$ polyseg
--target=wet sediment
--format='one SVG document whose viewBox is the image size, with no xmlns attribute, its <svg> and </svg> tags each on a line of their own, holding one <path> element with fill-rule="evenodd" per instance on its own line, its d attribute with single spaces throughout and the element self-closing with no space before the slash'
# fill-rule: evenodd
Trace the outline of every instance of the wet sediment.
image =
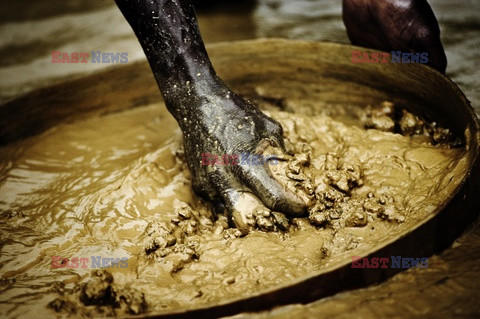
<svg viewBox="0 0 480 319">
<path fill-rule="evenodd" d="M 98 314 L 132 314 L 193 308 L 247 295 L 276 286 L 361 254 L 387 238 L 403 231 L 434 211 L 458 184 L 467 168 L 462 143 L 445 130 L 403 109 L 396 109 L 388 103 L 366 109 L 360 117 L 361 125 L 353 126 L 323 115 L 310 116 L 270 110 L 270 115 L 282 123 L 288 153 L 275 164 L 267 164 L 278 179 L 309 202 L 309 217 L 290 219 L 279 213 L 266 210 L 255 212 L 256 230 L 245 236 L 222 214 L 214 214 L 211 206 L 193 195 L 187 167 L 183 159 L 180 132 L 161 106 L 155 105 L 56 127 L 41 135 L 4 148 L 2 193 L 6 195 L 1 203 L 2 251 L 2 296 L 11 317 L 27 314 L 56 312 L 86 316 Z M 111 260 L 98 269 L 92 269 L 94 257 Z M 73 262 L 75 258 L 89 258 L 85 268 Z M 53 266 L 53 257 L 61 257 L 62 262 Z M 42 298 L 32 304 L 31 297 L 42 294 Z M 113 262 L 123 258 L 128 261 L 122 266 Z"/>
</svg>

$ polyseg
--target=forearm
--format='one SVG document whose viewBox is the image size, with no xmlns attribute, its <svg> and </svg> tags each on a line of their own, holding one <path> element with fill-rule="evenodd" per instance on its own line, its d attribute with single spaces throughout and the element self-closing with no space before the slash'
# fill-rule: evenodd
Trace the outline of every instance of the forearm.
<svg viewBox="0 0 480 319">
<path fill-rule="evenodd" d="M 207 91 L 217 85 L 219 81 L 214 71 L 201 38 L 193 6 L 190 0 L 115 0 L 118 6 L 134 31 L 144 51 L 169 111 L 178 119 L 184 115 L 180 107 L 192 104 L 185 100 L 193 99 L 205 94 L 211 94 Z M 178 102 L 184 100 L 182 104 Z"/>
</svg>

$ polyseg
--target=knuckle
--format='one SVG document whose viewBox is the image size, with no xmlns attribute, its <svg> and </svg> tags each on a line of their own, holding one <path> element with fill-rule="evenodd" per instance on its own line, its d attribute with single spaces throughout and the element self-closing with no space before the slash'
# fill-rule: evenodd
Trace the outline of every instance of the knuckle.
<svg viewBox="0 0 480 319">
<path fill-rule="evenodd" d="M 192 182 L 192 188 L 195 193 L 200 196 L 203 194 L 205 194 L 205 190 L 201 183 L 200 183 L 195 179 L 193 179 Z"/>
<path fill-rule="evenodd" d="M 264 204 L 268 206 L 270 209 L 274 209 L 275 205 L 281 200 L 282 196 L 275 191 L 270 189 L 267 189 L 267 191 L 263 199 L 264 199 Z"/>
<path fill-rule="evenodd" d="M 267 126 L 267 130 L 272 134 L 278 136 L 282 136 L 283 132 L 283 129 L 279 122 L 275 121 L 277 120 L 269 119 Z"/>
<path fill-rule="evenodd" d="M 200 197 L 208 200 L 212 200 L 216 195 L 216 193 L 211 184 L 209 181 L 204 179 L 197 176 L 195 177 L 196 176 L 192 177 L 192 189 L 196 195 Z"/>
</svg>

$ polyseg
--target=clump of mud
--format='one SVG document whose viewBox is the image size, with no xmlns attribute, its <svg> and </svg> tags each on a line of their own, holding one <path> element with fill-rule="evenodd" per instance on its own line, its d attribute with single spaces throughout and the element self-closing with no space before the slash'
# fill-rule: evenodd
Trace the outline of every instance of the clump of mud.
<svg viewBox="0 0 480 319">
<path fill-rule="evenodd" d="M 364 227 L 376 217 L 389 221 L 404 222 L 406 217 L 400 212 L 404 209 L 399 205 L 395 205 L 393 197 L 388 194 L 379 194 L 371 191 L 361 196 L 355 195 L 354 191 L 364 186 L 363 175 L 363 166 L 359 163 L 347 162 L 334 153 L 328 153 L 311 160 L 311 152 L 297 154 L 287 163 L 286 177 L 292 181 L 296 189 L 303 192 L 304 196 L 308 198 L 310 203 L 308 220 L 313 225 L 320 227 L 328 227 L 336 230 L 346 227 Z"/>
<path fill-rule="evenodd" d="M 107 271 L 103 269 L 92 271 L 89 279 L 85 282 L 75 285 L 72 289 L 67 289 L 63 283 L 58 282 L 53 286 L 53 290 L 62 296 L 50 302 L 47 306 L 57 312 L 64 312 L 81 316 L 91 317 L 104 316 L 114 316 L 124 314 L 141 314 L 146 312 L 148 307 L 143 293 L 134 288 L 128 287 L 120 288 L 114 284 L 114 277 Z"/>
<path fill-rule="evenodd" d="M 403 107 L 398 106 L 390 102 L 386 101 L 377 106 L 373 106 L 368 105 L 359 117 L 366 129 L 371 128 L 386 132 L 397 133 L 406 136 L 410 136 L 420 138 L 422 137 L 431 144 L 449 148 L 462 146 L 463 142 L 450 131 L 450 129 L 442 127 L 435 122 L 429 121 L 424 117 L 414 114 Z"/>
<path fill-rule="evenodd" d="M 318 227 L 337 230 L 347 227 L 364 227 L 374 220 L 382 220 L 392 222 L 402 223 L 406 220 L 404 204 L 395 193 L 372 183 L 364 184 L 364 162 L 351 156 L 346 156 L 343 144 L 339 143 L 337 148 L 340 152 L 327 152 L 323 155 L 313 151 L 321 145 L 315 143 L 316 136 L 312 134 L 308 120 L 298 118 L 294 121 L 282 116 L 278 118 L 282 123 L 285 130 L 284 136 L 291 157 L 287 157 L 280 165 L 271 167 L 277 178 L 294 189 L 309 203 L 309 214 L 308 219 L 311 224 Z M 384 132 L 389 132 L 414 139 L 418 142 L 445 148 L 455 148 L 462 145 L 461 140 L 454 136 L 452 132 L 407 111 L 388 102 L 383 102 L 380 106 L 373 108 L 369 106 L 361 115 L 361 119 L 366 129 L 373 129 Z"/>
<path fill-rule="evenodd" d="M 174 217 L 170 219 L 170 223 L 164 223 L 157 221 L 150 222 L 145 231 L 145 237 L 143 240 L 144 252 L 149 258 L 159 262 L 170 272 L 176 272 L 182 269 L 185 264 L 198 259 L 198 254 L 197 250 L 200 242 L 200 235 L 203 233 L 210 233 L 214 232 L 214 224 L 212 221 L 211 216 L 207 217 L 208 213 L 193 210 L 187 203 L 179 201 L 175 201 L 174 206 Z M 221 232 L 224 228 L 228 228 L 228 224 L 221 219 L 216 223 L 215 227 L 217 232 Z"/>
</svg>

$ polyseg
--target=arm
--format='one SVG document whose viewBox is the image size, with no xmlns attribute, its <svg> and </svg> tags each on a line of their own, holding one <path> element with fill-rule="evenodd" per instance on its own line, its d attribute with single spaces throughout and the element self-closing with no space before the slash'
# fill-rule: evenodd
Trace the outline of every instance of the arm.
<svg viewBox="0 0 480 319">
<path fill-rule="evenodd" d="M 303 215 L 306 210 L 305 203 L 293 193 L 289 191 L 273 177 L 267 167 L 262 165 L 245 166 L 241 165 L 202 165 L 202 154 L 207 153 L 221 155 L 239 155 L 244 153 L 259 154 L 268 144 L 283 150 L 282 128 L 279 123 L 263 114 L 254 105 L 240 97 L 230 90 L 216 74 L 211 64 L 199 32 L 194 10 L 190 0 L 115 0 L 118 6 L 136 34 L 146 55 L 168 109 L 177 121 L 183 133 L 186 158 L 192 175 L 192 187 L 197 194 L 207 199 L 225 206 L 239 229 L 246 233 L 252 225 L 247 212 L 253 204 L 247 209 L 240 207 L 247 201 L 254 203 L 251 198 L 253 193 L 270 209 L 295 216 Z"/>
<path fill-rule="evenodd" d="M 419 52 L 428 52 L 428 64 L 444 74 L 447 63 L 446 56 L 440 38 L 440 30 L 434 14 L 426 0 L 343 0 L 343 18 L 349 38 L 353 44 L 386 51 Z"/>
</svg>

